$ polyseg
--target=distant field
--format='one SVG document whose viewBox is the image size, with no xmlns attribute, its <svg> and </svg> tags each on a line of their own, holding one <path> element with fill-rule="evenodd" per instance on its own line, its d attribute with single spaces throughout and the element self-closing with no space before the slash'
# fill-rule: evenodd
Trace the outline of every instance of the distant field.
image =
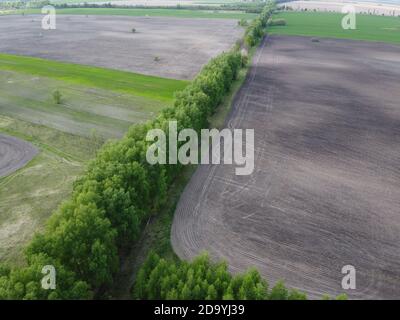
<svg viewBox="0 0 400 320">
<path fill-rule="evenodd" d="M 256 18 L 257 14 L 241 12 L 239 11 L 224 11 L 198 10 L 176 9 L 137 9 L 109 8 L 68 8 L 64 9 L 57 9 L 57 14 L 84 15 L 110 15 L 133 16 L 166 17 L 195 18 L 206 18 L 229 19 L 251 19 Z M 23 12 L 27 14 L 39 14 L 42 12 L 38 9 L 17 10 L 18 13 Z"/>
<path fill-rule="evenodd" d="M 153 117 L 164 107 L 172 104 L 174 91 L 184 88 L 186 81 L 166 79 L 100 68 L 63 63 L 41 59 L 0 54 L 0 133 L 16 137 L 32 143 L 41 151 L 26 167 L 0 179 L 0 260 L 18 264 L 22 262 L 21 251 L 34 232 L 40 230 L 49 216 L 63 200 L 67 198 L 72 189 L 73 182 L 82 172 L 88 160 L 92 158 L 106 139 L 121 137 L 132 124 L 145 121 Z M 56 104 L 51 94 L 58 89 L 62 95 L 61 104 Z"/>
<path fill-rule="evenodd" d="M 273 18 L 284 18 L 287 22 L 287 26 L 272 27 L 269 29 L 271 34 L 290 35 L 298 35 L 324 37 L 338 38 L 360 40 L 377 41 L 391 43 L 400 43 L 400 18 L 379 16 L 357 15 L 357 30 L 343 30 L 341 26 L 341 21 L 344 15 L 335 13 L 295 12 L 279 13 Z"/>
<path fill-rule="evenodd" d="M 48 126 L 61 131 L 88 137 L 95 133 L 104 138 L 114 138 L 122 136 L 131 124 L 145 121 L 151 118 L 164 107 L 172 103 L 174 92 L 181 89 L 186 85 L 185 81 L 165 79 L 100 68 L 84 66 L 41 59 L 0 54 L 0 114 L 27 121 Z M 53 100 L 52 94 L 55 90 L 59 90 L 63 96 L 61 104 L 56 104 Z"/>
<path fill-rule="evenodd" d="M 12 32 L 0 32 L 0 52 L 15 55 L 43 58 L 56 61 L 73 63 L 78 65 L 56 65 L 52 63 L 36 68 L 36 60 L 26 60 L 20 69 L 30 68 L 39 73 L 43 67 L 47 73 L 56 68 L 55 73 L 60 78 L 75 81 L 76 75 L 83 85 L 92 85 L 121 92 L 154 98 L 168 98 L 171 91 L 181 88 L 182 82 L 172 82 L 162 78 L 188 80 L 193 79 L 205 63 L 221 52 L 229 50 L 244 33 L 244 28 L 238 25 L 237 20 L 221 19 L 187 19 L 168 17 L 145 17 L 106 15 L 77 15 L 59 14 L 57 18 L 56 29 L 43 31 L 42 26 L 42 15 L 0 15 L 0 30 L 12 30 Z M 0 57 L 0 63 L 6 63 L 8 67 L 12 67 L 14 62 Z M 118 72 L 87 67 L 81 65 L 124 71 Z M 80 76 L 81 71 L 88 76 L 84 78 Z M 154 77 L 142 76 L 149 75 Z"/>
<path fill-rule="evenodd" d="M 150 98 L 154 100 L 172 101 L 174 92 L 181 89 L 186 85 L 186 81 L 174 80 L 115 70 L 75 64 L 59 62 L 50 60 L 28 57 L 4 54 L 0 54 L 0 70 L 6 70 L 13 71 L 60 80 L 74 84 L 93 87 Z"/>
</svg>

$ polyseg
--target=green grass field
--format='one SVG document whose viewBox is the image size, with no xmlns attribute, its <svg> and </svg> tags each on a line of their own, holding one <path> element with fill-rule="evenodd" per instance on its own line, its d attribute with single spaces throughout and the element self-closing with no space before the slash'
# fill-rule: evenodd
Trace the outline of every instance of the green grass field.
<svg viewBox="0 0 400 320">
<path fill-rule="evenodd" d="M 93 157 L 99 145 L 99 141 L 66 133 L 43 126 L 0 115 L 0 132 L 5 134 L 12 135 L 31 142 L 40 148 L 40 152 L 27 166 L 8 176 L 0 178 L 0 261 L 15 264 L 23 263 L 21 252 L 24 246 L 30 239 L 35 231 L 41 230 L 50 215 L 63 200 L 67 198 L 71 191 L 73 182 L 82 172 L 86 161 Z"/>
<path fill-rule="evenodd" d="M 172 103 L 161 100 L 146 98 L 129 94 L 121 93 L 94 87 L 73 84 L 61 80 L 13 71 L 4 70 L 0 68 L 0 114 L 37 124 L 44 125 L 65 132 L 87 137 L 95 133 L 104 138 L 117 138 L 122 136 L 132 124 L 146 121 L 154 116 L 164 107 Z M 61 91 L 62 97 L 61 104 L 55 103 L 52 94 L 55 90 Z"/>
<path fill-rule="evenodd" d="M 25 57 L 0 54 L 0 132 L 17 137 L 30 142 L 39 148 L 40 152 L 27 166 L 8 176 L 0 178 L 0 260 L 18 264 L 22 263 L 21 251 L 24 245 L 32 236 L 34 232 L 41 229 L 50 215 L 64 199 L 67 199 L 72 189 L 73 182 L 83 171 L 88 160 L 92 158 L 106 139 L 121 137 L 132 124 L 145 121 L 153 117 L 164 107 L 172 104 L 174 92 L 185 87 L 188 82 L 160 78 L 131 73 Z M 62 95 L 61 104 L 57 104 L 52 97 L 53 90 L 59 90 Z"/>
<path fill-rule="evenodd" d="M 37 58 L 4 54 L 0 54 L 0 70 L 7 70 L 64 81 L 68 83 L 92 87 L 154 99 L 168 102 L 172 101 L 174 92 L 180 90 L 186 86 L 187 82 L 179 80 L 174 80 L 139 74 L 96 67 L 54 61 Z"/>
<path fill-rule="evenodd" d="M 84 136 L 90 136 L 94 132 L 104 138 L 114 138 L 121 137 L 131 124 L 145 121 L 155 116 L 162 108 L 171 104 L 176 91 L 183 89 L 187 85 L 186 81 L 167 79 L 101 68 L 85 66 L 27 57 L 0 54 L 0 114 L 38 124 L 42 124 L 61 131 Z M 51 94 L 56 90 L 60 91 L 62 95 L 61 104 L 56 104 Z"/>
<path fill-rule="evenodd" d="M 275 15 L 273 19 L 282 18 L 286 20 L 287 25 L 283 26 L 269 27 L 270 34 L 291 35 L 297 35 L 323 37 L 373 41 L 377 41 L 398 44 L 400 43 L 400 17 L 390 17 L 363 15 L 357 15 L 356 19 L 357 23 L 356 30 L 344 30 L 341 26 L 341 22 L 344 15 L 333 13 L 299 12 L 286 12 Z"/>
<path fill-rule="evenodd" d="M 198 10 L 178 9 L 143 9 L 105 8 L 66 8 L 64 9 L 57 9 L 57 14 L 84 15 L 110 15 L 133 16 L 148 16 L 169 17 L 192 18 L 207 18 L 230 19 L 254 19 L 258 14 L 247 13 L 238 11 Z M 14 13 L 39 14 L 42 12 L 38 9 L 25 9 L 12 12 Z"/>
</svg>

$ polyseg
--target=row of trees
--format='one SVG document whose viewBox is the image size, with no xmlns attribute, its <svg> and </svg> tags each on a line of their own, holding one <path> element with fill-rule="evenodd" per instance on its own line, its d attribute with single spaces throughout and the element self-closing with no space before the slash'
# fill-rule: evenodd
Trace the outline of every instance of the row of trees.
<svg viewBox="0 0 400 320">
<path fill-rule="evenodd" d="M 262 1 L 259 2 L 239 3 L 223 4 L 219 6 L 202 4 L 198 5 L 186 5 L 178 4 L 175 6 L 163 6 L 131 5 L 127 5 L 108 3 L 68 3 L 54 4 L 55 7 L 60 9 L 69 8 L 107 8 L 130 9 L 154 9 L 177 10 L 204 10 L 216 12 L 221 11 L 239 11 L 247 13 L 260 13 L 265 5 L 266 4 Z"/>
<path fill-rule="evenodd" d="M 0 8 L 5 9 L 20 9 L 37 8 L 41 8 L 47 5 L 51 5 L 51 2 L 48 0 L 37 0 L 33 1 L 6 1 L 0 2 Z"/>
<path fill-rule="evenodd" d="M 0 299 L 88 299 L 99 289 L 110 285 L 119 267 L 119 253 L 126 246 L 131 246 L 138 238 L 145 221 L 165 203 L 168 188 L 182 169 L 181 165 L 150 165 L 146 160 L 146 153 L 150 143 L 145 140 L 148 130 L 158 128 L 168 133 L 169 122 L 173 120 L 178 122 L 178 130 L 185 128 L 192 128 L 198 131 L 208 126 L 208 119 L 229 90 L 242 65 L 242 59 L 239 48 L 220 55 L 209 62 L 192 82 L 182 91 L 176 94 L 174 105 L 164 109 L 156 119 L 143 124 L 132 126 L 127 134 L 119 141 L 106 144 L 90 164 L 85 175 L 75 182 L 71 198 L 62 204 L 50 218 L 43 233 L 35 235 L 25 252 L 27 266 L 22 268 L 0 268 Z M 43 290 L 41 286 L 42 268 L 46 265 L 53 265 L 57 272 L 57 285 L 55 290 Z"/>
<path fill-rule="evenodd" d="M 134 298 L 141 299 L 170 299 L 193 300 L 266 300 L 307 300 L 306 295 L 296 290 L 288 290 L 280 280 L 270 290 L 267 282 L 263 280 L 256 269 L 249 269 L 246 273 L 233 276 L 228 272 L 227 264 L 223 262 L 217 264 L 211 263 L 207 254 L 200 255 L 191 263 L 183 261 L 172 263 L 160 258 L 156 253 L 151 253 L 138 273 L 136 280 L 133 294 Z"/>
<path fill-rule="evenodd" d="M 276 7 L 275 1 L 268 1 L 262 10 L 258 18 L 254 19 L 251 24 L 247 28 L 245 34 L 245 42 L 247 46 L 252 47 L 258 44 L 262 38 L 263 38 L 268 21 Z"/>
</svg>

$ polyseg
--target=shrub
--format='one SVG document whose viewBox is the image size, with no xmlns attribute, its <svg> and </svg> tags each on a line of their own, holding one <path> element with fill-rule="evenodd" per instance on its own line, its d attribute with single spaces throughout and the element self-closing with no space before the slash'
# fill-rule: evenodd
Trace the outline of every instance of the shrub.
<svg viewBox="0 0 400 320">
<path fill-rule="evenodd" d="M 248 22 L 247 20 L 243 18 L 244 19 L 242 19 L 238 21 L 238 25 L 244 27 L 248 26 Z"/>
<path fill-rule="evenodd" d="M 55 90 L 52 94 L 53 99 L 56 104 L 61 104 L 62 100 L 62 95 L 59 90 Z"/>
<path fill-rule="evenodd" d="M 284 19 L 269 19 L 268 22 L 268 26 L 285 26 L 286 24 L 286 20 Z"/>
</svg>

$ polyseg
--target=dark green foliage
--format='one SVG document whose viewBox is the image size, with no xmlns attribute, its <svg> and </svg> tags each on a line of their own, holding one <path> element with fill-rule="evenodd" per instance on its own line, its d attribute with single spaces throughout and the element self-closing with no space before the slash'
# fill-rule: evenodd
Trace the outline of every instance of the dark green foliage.
<svg viewBox="0 0 400 320">
<path fill-rule="evenodd" d="M 156 253 L 151 253 L 138 273 L 134 289 L 133 296 L 138 299 L 168 299 L 195 300 L 262 300 L 266 299 L 277 300 L 302 300 L 306 299 L 306 295 L 295 290 L 289 290 L 284 286 L 282 282 L 278 282 L 269 292 L 267 282 L 263 280 L 257 270 L 253 269 L 249 269 L 246 273 L 233 276 L 228 272 L 226 263 L 221 263 L 215 264 L 210 261 L 208 255 L 204 254 L 198 257 L 192 262 L 181 261 L 173 263 L 161 258 Z"/>
<path fill-rule="evenodd" d="M 30 257 L 29 266 L 12 270 L 4 267 L 0 268 L 0 300 L 7 299 L 55 299 L 86 299 L 90 298 L 89 287 L 87 283 L 78 280 L 72 272 L 68 271 L 60 264 L 42 254 Z M 53 264 L 57 271 L 56 290 L 45 290 L 41 288 L 41 279 L 45 276 L 41 273 L 43 266 Z"/>
</svg>

